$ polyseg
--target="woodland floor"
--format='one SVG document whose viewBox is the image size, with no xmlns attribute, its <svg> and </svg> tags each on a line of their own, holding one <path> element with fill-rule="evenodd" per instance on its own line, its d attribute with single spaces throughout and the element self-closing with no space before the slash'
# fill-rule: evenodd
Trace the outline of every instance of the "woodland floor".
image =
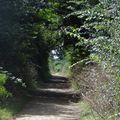
<svg viewBox="0 0 120 120">
<path fill-rule="evenodd" d="M 18 115 L 16 117 L 14 120 L 79 120 L 79 106 L 77 102 L 77 98 L 75 93 L 70 89 L 69 84 L 65 78 L 59 77 L 53 77 L 53 79 L 49 82 L 44 84 L 44 87 L 39 89 L 35 92 L 33 93 L 33 97 L 32 101 L 29 102 L 25 107 L 22 112 Z"/>
</svg>

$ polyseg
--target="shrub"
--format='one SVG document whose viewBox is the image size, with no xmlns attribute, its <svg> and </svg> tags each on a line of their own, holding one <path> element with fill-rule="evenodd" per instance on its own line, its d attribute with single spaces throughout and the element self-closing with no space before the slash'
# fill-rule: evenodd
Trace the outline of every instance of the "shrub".
<svg viewBox="0 0 120 120">
<path fill-rule="evenodd" d="M 7 76 L 4 74 L 0 74 L 0 100 L 4 99 L 11 95 L 6 89 L 4 86 L 5 82 L 6 84 Z"/>
<path fill-rule="evenodd" d="M 120 103 L 119 105 L 120 95 L 120 90 L 119 86 L 120 84 L 116 81 L 112 79 L 111 78 L 102 68 L 101 66 L 94 62 L 87 62 L 87 63 L 80 65 L 82 64 L 78 64 L 74 66 L 72 70 L 73 70 L 74 74 L 73 75 L 72 80 L 74 80 L 74 82 L 77 82 L 78 87 L 84 99 L 85 100 L 89 103 L 92 109 L 97 112 L 97 113 L 100 117 L 100 119 L 107 120 L 113 120 L 113 117 L 115 120 L 119 120 L 117 118 L 119 113 Z"/>
</svg>

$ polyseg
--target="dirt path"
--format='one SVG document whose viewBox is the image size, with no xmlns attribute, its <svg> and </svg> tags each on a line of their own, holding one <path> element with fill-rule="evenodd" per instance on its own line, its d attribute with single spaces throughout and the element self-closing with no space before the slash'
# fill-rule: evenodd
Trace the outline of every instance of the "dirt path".
<svg viewBox="0 0 120 120">
<path fill-rule="evenodd" d="M 69 87 L 67 82 L 63 81 L 62 80 L 61 78 L 56 82 L 57 79 L 54 78 L 52 83 L 46 83 L 43 89 L 38 89 L 38 91 L 34 93 L 34 98 L 31 102 L 26 105 L 23 111 L 19 114 L 15 120 L 79 120 L 79 108 L 78 103 L 73 102 L 73 98 L 74 94 L 72 90 Z"/>
</svg>

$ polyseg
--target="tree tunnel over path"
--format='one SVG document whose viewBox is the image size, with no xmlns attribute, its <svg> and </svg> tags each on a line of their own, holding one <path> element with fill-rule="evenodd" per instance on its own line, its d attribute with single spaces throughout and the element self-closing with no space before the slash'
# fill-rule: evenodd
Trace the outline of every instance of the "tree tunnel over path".
<svg viewBox="0 0 120 120">
<path fill-rule="evenodd" d="M 111 9 L 112 2 L 104 4 L 98 0 L 77 1 L 51 0 L 45 1 L 47 0 L 23 0 L 19 1 L 15 0 L 13 1 L 5 0 L 7 1 L 1 0 L 0 5 L 0 59 L 0 66 L 11 73 L 16 77 L 21 78 L 28 88 L 31 88 L 36 85 L 37 82 L 46 81 L 50 76 L 50 69 L 52 69 L 52 72 L 56 72 L 63 71 L 64 74 L 69 66 L 80 61 L 84 59 L 92 59 L 100 61 L 108 66 L 109 61 L 114 66 L 119 66 L 119 34 L 118 30 L 119 26 L 119 15 L 119 11 L 117 6 L 118 2 L 115 2 L 115 11 L 111 12 L 110 10 L 107 14 L 106 8 Z M 51 55 L 51 51 L 58 51 L 58 55 Z M 115 76 L 119 76 L 119 72 L 117 72 Z M 113 16 L 113 12 L 117 13 Z M 110 31 L 107 31 L 109 27 Z M 114 30 L 111 28 L 117 28 Z M 115 68 L 119 70 L 119 67 Z"/>
<path fill-rule="evenodd" d="M 54 112 L 51 113 L 53 118 L 57 115 L 60 120 L 63 118 L 66 120 L 66 115 L 73 120 L 79 120 L 71 114 L 70 110 L 76 112 L 77 111 L 71 108 L 72 102 L 78 98 L 71 98 L 77 96 L 70 88 L 69 83 L 65 76 L 71 77 L 73 86 L 77 91 L 81 92 L 83 96 L 91 106 L 93 110 L 95 110 L 102 119 L 106 120 L 110 118 L 118 119 L 120 111 L 120 0 L 0 0 L 0 118 L 1 116 L 1 105 L 10 98 L 28 96 L 28 95 L 35 99 L 28 105 L 32 105 L 32 110 L 30 111 L 30 106 L 26 108 L 24 113 L 28 118 L 31 113 L 37 117 L 38 114 L 46 115 L 48 120 L 49 113 L 44 108 L 50 107 Z M 41 113 L 42 110 L 47 113 Z M 65 77 L 60 77 L 60 75 L 61 74 Z M 56 110 L 60 108 L 60 112 Z M 51 75 L 58 76 L 58 77 L 54 77 Z M 36 106 L 39 106 L 37 110 Z M 70 109 L 68 108 L 70 104 Z M 36 113 L 33 112 L 34 109 Z M 39 117 L 35 119 L 39 119 Z"/>
<path fill-rule="evenodd" d="M 59 2 L 44 1 L 31 1 L 33 0 L 27 1 L 16 1 L 18 0 L 11 1 L 7 0 L 5 1 L 1 1 L 0 6 L 0 12 L 2 13 L 0 16 L 0 22 L 1 20 L 0 27 L 0 66 L 4 68 L 4 70 L 6 70 L 13 74 L 13 76 L 23 79 L 23 80 L 29 88 L 30 87 L 38 82 L 46 80 L 50 77 L 48 61 L 50 51 L 54 49 L 55 47 L 60 45 L 62 40 L 60 40 L 60 32 L 61 16 L 56 12 L 55 11 L 59 6 Z"/>
</svg>

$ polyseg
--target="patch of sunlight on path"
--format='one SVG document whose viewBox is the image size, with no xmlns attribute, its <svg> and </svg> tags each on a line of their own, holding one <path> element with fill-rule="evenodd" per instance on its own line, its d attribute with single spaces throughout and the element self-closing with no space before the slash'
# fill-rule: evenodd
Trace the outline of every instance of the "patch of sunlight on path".
<svg viewBox="0 0 120 120">
<path fill-rule="evenodd" d="M 40 98 L 35 100 L 34 100 L 30 102 L 20 114 L 15 120 L 79 120 L 79 107 L 78 103 L 74 103 L 70 102 L 67 101 L 62 99 L 56 100 L 56 98 L 50 98 L 52 99 L 44 98 Z"/>
<path fill-rule="evenodd" d="M 17 116 L 14 120 L 79 120 L 79 103 L 70 102 L 72 101 L 66 96 L 64 96 L 65 90 L 67 95 L 68 94 L 72 92 L 71 91 L 69 87 L 67 88 L 63 88 L 63 84 L 59 84 L 58 82 L 58 85 L 54 84 L 54 83 L 47 83 L 47 85 L 51 88 L 45 88 L 45 92 L 46 90 L 47 89 L 48 92 L 50 89 L 50 93 L 53 92 L 57 93 L 52 95 L 54 96 L 37 96 L 33 97 L 33 100 L 25 106 L 24 110 L 18 115 Z M 59 96 L 58 98 L 57 94 L 60 94 L 63 93 L 63 96 L 61 97 Z M 44 93 L 44 89 L 41 89 L 43 91 Z M 57 86 L 58 86 L 58 88 L 56 87 Z M 65 84 L 67 84 L 66 82 Z M 40 89 L 38 90 L 40 91 Z"/>
</svg>

